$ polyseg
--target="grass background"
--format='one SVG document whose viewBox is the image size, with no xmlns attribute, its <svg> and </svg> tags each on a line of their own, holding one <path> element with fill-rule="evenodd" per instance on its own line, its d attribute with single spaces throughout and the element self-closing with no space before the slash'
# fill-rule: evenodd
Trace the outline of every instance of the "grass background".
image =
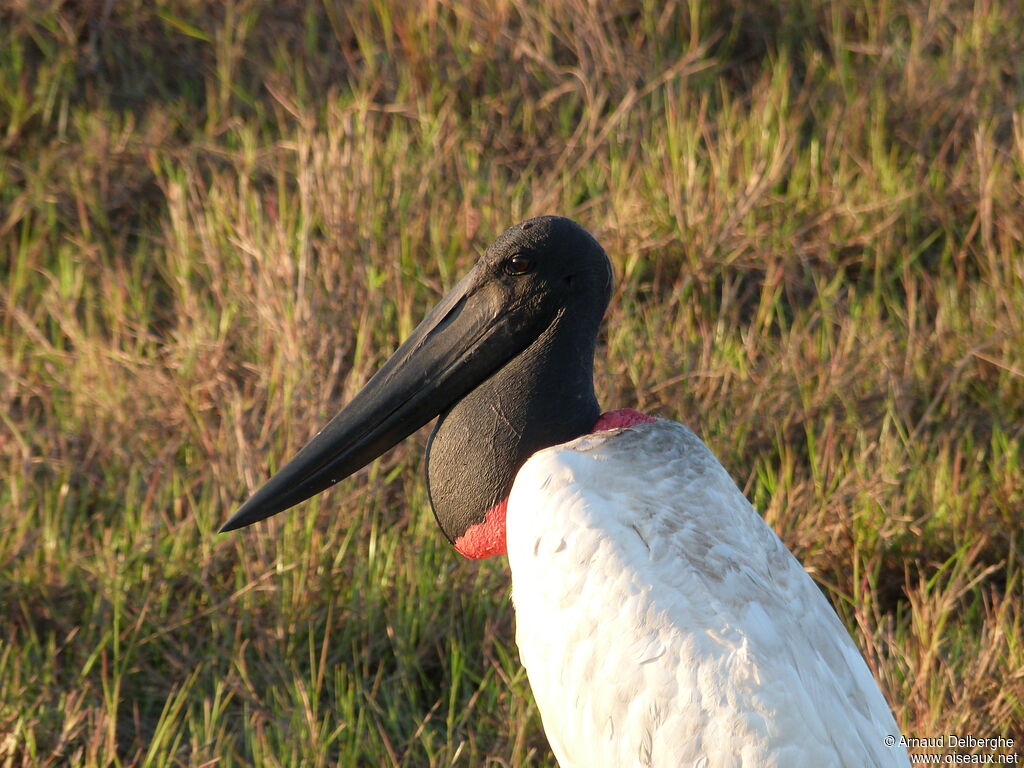
<svg viewBox="0 0 1024 768">
<path fill-rule="evenodd" d="M 216 536 L 217 525 L 351 396 L 494 236 L 516 221 L 539 212 L 572 215 L 600 238 L 614 261 L 618 283 L 599 352 L 598 390 L 605 407 L 633 406 L 687 423 L 701 435 L 835 603 L 909 735 L 1024 736 L 1022 536 L 1024 396 L 1024 20 L 1013 0 L 554 2 L 176 0 L 103 2 L 0 1 L 0 463 L 0 766 L 553 765 L 514 645 L 506 562 L 463 562 L 435 530 L 421 478 L 422 434 L 314 502 L 239 534 Z"/>
</svg>

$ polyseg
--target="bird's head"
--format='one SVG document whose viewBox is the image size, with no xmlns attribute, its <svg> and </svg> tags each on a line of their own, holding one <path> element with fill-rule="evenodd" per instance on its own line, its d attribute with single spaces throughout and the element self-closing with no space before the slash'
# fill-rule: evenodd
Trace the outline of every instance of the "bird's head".
<svg viewBox="0 0 1024 768">
<path fill-rule="evenodd" d="M 360 469 L 435 417 L 439 417 L 428 444 L 428 478 L 432 507 L 442 531 L 466 556 L 479 557 L 503 552 L 503 536 L 480 548 L 466 537 L 506 498 L 518 469 L 533 452 L 587 433 L 600 415 L 592 383 L 593 359 L 598 329 L 610 296 L 612 275 L 609 259 L 597 241 L 577 223 L 562 217 L 546 216 L 528 220 L 505 231 L 486 251 L 474 268 L 447 293 L 363 389 L 290 461 L 237 510 L 221 531 L 233 530 L 270 517 L 322 491 Z"/>
</svg>

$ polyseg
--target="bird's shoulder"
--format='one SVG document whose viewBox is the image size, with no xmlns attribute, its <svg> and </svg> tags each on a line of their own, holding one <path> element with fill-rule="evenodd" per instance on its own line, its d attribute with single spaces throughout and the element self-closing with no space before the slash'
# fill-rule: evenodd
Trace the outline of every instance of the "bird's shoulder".
<svg viewBox="0 0 1024 768">
<path fill-rule="evenodd" d="M 513 491 L 515 497 L 532 497 L 531 508 L 558 507 L 559 513 L 535 521 L 538 532 L 552 526 L 583 534 L 587 530 L 632 532 L 636 543 L 649 550 L 643 559 L 654 563 L 683 560 L 693 569 L 692 575 L 718 582 L 734 571 L 742 571 L 747 579 L 772 582 L 777 587 L 789 588 L 793 579 L 802 584 L 807 577 L 786 548 L 751 506 L 716 457 L 689 428 L 670 420 L 657 421 L 588 435 L 538 452 L 520 469 Z M 686 573 L 686 569 L 667 569 L 665 575 Z"/>
</svg>

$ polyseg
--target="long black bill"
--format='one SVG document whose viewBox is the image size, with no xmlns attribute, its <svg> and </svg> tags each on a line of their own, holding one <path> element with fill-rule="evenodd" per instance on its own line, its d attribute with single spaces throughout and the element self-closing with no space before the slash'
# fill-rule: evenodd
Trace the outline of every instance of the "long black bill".
<svg viewBox="0 0 1024 768">
<path fill-rule="evenodd" d="M 521 351 L 543 331 L 541 318 L 521 317 L 503 310 L 503 298 L 492 283 L 477 280 L 475 268 L 442 299 L 410 336 L 355 397 L 306 446 L 242 505 L 220 530 L 224 532 L 244 527 L 279 513 L 324 490 L 360 469 L 461 399 Z"/>
</svg>

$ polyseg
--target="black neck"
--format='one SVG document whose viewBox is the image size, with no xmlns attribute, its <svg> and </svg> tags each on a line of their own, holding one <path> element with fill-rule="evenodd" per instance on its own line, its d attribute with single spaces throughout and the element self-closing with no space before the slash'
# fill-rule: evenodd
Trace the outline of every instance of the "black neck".
<svg viewBox="0 0 1024 768">
<path fill-rule="evenodd" d="M 590 431 L 600 413 L 593 387 L 593 362 L 600 312 L 563 312 L 533 344 L 438 418 L 427 447 L 427 478 L 431 504 L 440 527 L 452 543 L 472 525 L 482 521 L 487 510 L 507 497 L 519 468 L 532 454 L 546 447 L 566 442 Z"/>
</svg>

